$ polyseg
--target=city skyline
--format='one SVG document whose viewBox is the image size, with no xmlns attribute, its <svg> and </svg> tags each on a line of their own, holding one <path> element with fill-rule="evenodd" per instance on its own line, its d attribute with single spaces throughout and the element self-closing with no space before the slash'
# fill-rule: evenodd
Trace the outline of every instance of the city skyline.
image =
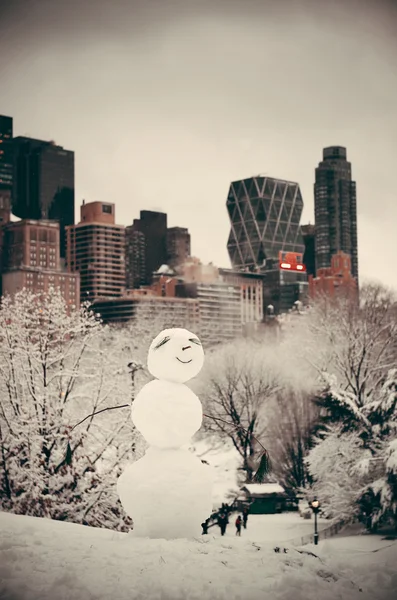
<svg viewBox="0 0 397 600">
<path fill-rule="evenodd" d="M 304 204 L 301 224 L 314 222 L 314 172 L 324 146 L 346 146 L 357 191 L 360 282 L 372 278 L 397 289 L 397 274 L 390 267 L 390 257 L 395 254 L 394 223 L 397 218 L 393 174 L 397 160 L 395 104 L 397 83 L 393 62 L 397 43 L 392 37 L 397 15 L 390 2 L 350 2 L 348 7 L 338 3 L 321 7 L 311 2 L 286 3 L 276 8 L 265 2 L 207 2 L 158 2 L 105 4 L 98 1 L 94 18 L 87 1 L 82 8 L 72 1 L 66 6 L 36 0 L 29 3 L 29 20 L 18 0 L 0 11 L 0 51 L 8 60 L 1 63 L 2 98 L 0 113 L 14 117 L 14 134 L 52 140 L 76 153 L 76 211 L 83 200 L 115 203 L 119 223 L 130 226 L 141 210 L 159 210 L 168 214 L 168 226 L 188 227 L 192 240 L 192 254 L 225 268 L 230 265 L 226 245 L 230 226 L 225 204 L 230 182 L 262 174 L 299 183 Z"/>
</svg>

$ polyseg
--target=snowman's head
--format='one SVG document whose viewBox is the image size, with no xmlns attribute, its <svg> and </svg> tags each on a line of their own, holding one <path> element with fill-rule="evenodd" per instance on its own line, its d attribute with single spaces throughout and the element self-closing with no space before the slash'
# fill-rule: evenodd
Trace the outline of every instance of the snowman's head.
<svg viewBox="0 0 397 600">
<path fill-rule="evenodd" d="M 164 330 L 152 341 L 148 354 L 148 369 L 151 374 L 158 379 L 163 380 L 180 383 L 184 383 L 197 375 L 200 371 L 204 362 L 204 354 L 201 342 L 197 336 L 185 329 L 174 328 Z"/>
</svg>

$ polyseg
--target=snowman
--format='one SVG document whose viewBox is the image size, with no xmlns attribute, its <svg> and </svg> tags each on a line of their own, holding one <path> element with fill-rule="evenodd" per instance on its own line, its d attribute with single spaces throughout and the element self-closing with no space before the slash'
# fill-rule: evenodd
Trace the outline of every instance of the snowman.
<svg viewBox="0 0 397 600">
<path fill-rule="evenodd" d="M 201 427 L 203 415 L 201 401 L 184 383 L 197 375 L 204 364 L 204 352 L 200 341 L 196 335 L 184 329 L 165 329 L 152 341 L 148 354 L 148 370 L 156 378 L 142 388 L 132 405 L 131 416 L 134 425 L 150 445 L 142 458 L 129 465 L 118 479 L 117 490 L 124 509 L 134 522 L 132 535 L 141 537 L 173 539 L 198 537 L 201 533 L 201 525 L 212 513 L 212 488 L 213 478 L 212 469 L 191 453 L 187 447 L 192 437 Z"/>
</svg>

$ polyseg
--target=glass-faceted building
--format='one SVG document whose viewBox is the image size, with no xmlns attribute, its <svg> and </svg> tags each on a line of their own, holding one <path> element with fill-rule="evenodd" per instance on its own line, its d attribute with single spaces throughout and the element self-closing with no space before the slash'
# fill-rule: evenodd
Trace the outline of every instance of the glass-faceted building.
<svg viewBox="0 0 397 600">
<path fill-rule="evenodd" d="M 278 263 L 279 251 L 303 253 L 305 248 L 300 226 L 300 220 L 303 207 L 303 201 L 298 183 L 262 176 L 257 176 L 231 183 L 226 203 L 231 225 L 227 246 L 230 259 L 234 268 L 255 271 L 271 268 Z"/>
</svg>

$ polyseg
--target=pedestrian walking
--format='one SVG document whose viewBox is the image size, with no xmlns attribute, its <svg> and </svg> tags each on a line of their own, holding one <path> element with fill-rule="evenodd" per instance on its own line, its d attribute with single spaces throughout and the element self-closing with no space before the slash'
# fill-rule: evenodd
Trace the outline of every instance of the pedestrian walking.
<svg viewBox="0 0 397 600">
<path fill-rule="evenodd" d="M 241 536 L 241 531 L 242 519 L 240 514 L 235 521 L 236 529 L 236 534 L 237 536 Z"/>
<path fill-rule="evenodd" d="M 227 524 L 227 520 L 225 516 L 226 515 L 220 514 L 217 521 L 218 526 L 220 527 L 221 535 L 224 536 L 226 531 Z"/>
<path fill-rule="evenodd" d="M 248 511 L 248 509 L 246 506 L 243 510 L 243 523 L 244 529 L 247 529 Z"/>
</svg>

